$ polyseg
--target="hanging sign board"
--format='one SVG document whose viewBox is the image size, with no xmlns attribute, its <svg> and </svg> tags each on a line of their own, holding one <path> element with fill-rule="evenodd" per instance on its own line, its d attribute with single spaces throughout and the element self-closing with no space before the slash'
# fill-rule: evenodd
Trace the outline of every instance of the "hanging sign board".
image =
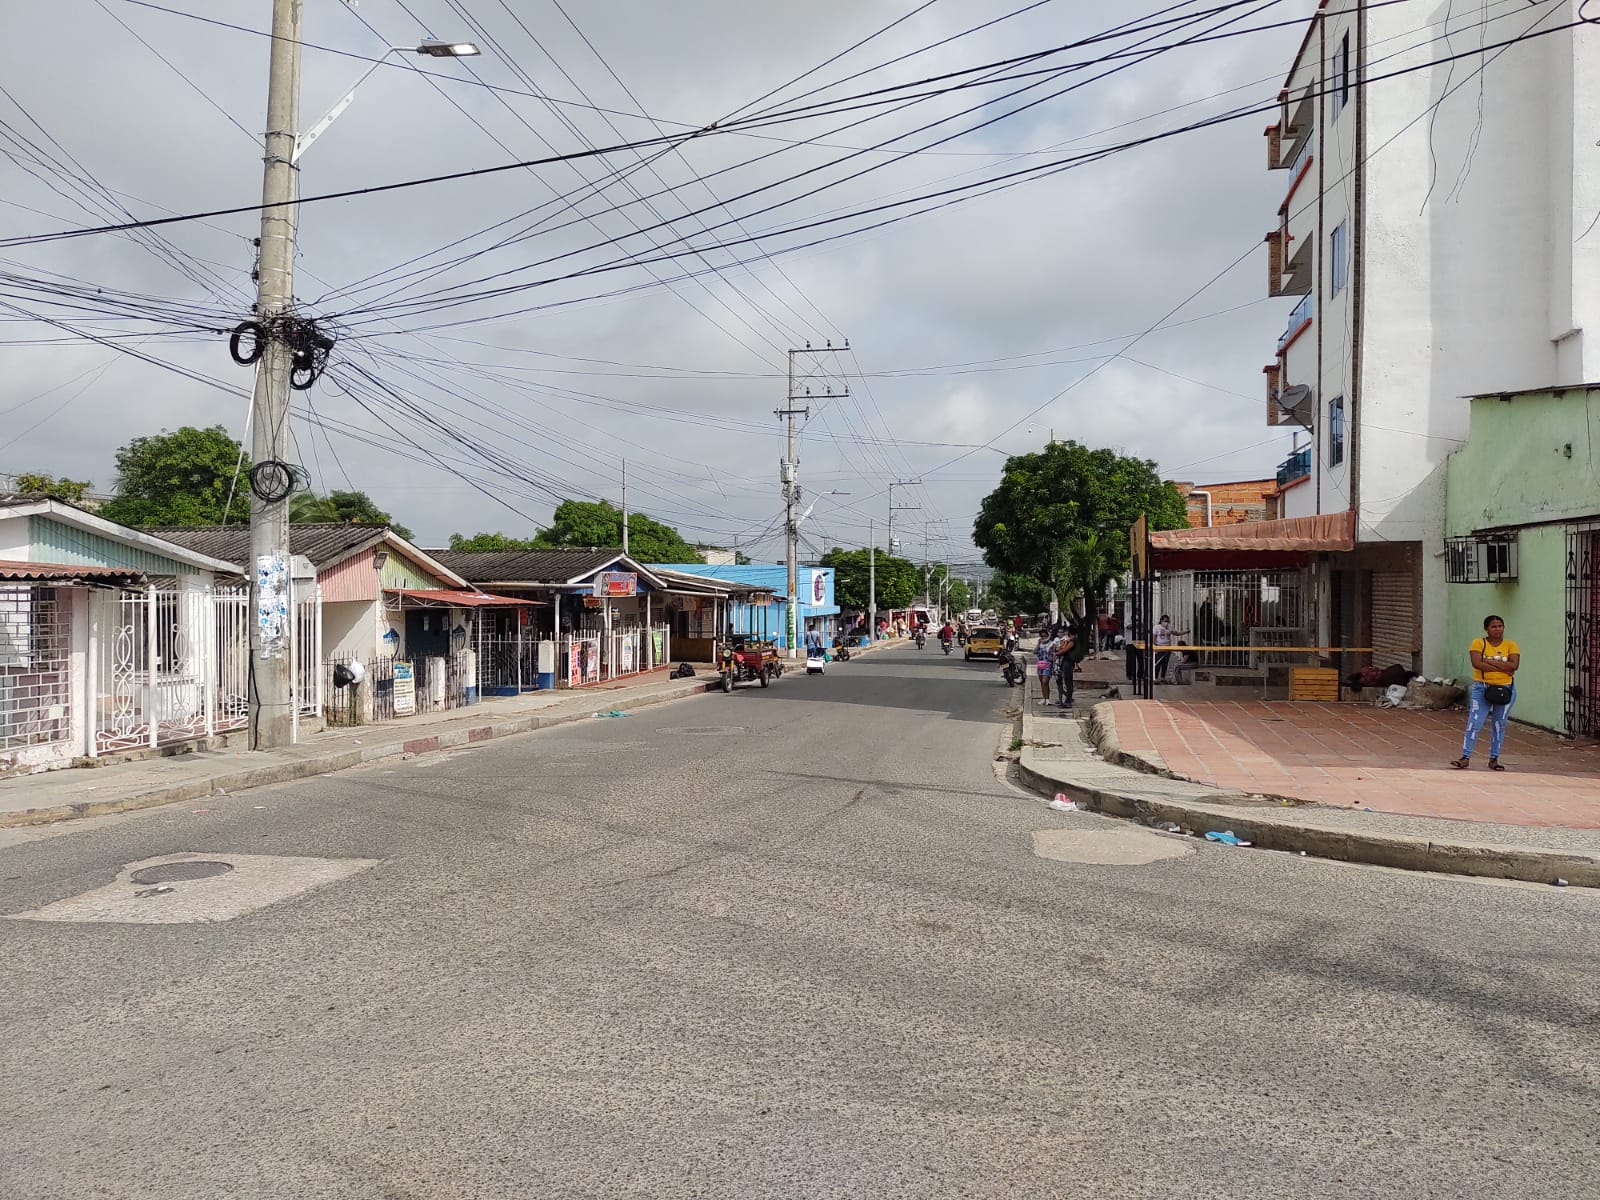
<svg viewBox="0 0 1600 1200">
<path fill-rule="evenodd" d="M 594 592 L 596 596 L 613 598 L 637 596 L 637 574 L 629 572 L 601 572 L 595 577 Z"/>
<path fill-rule="evenodd" d="M 1130 528 L 1130 568 L 1133 578 L 1146 578 L 1148 574 L 1147 552 L 1148 548 L 1148 517 L 1142 513 Z"/>
</svg>

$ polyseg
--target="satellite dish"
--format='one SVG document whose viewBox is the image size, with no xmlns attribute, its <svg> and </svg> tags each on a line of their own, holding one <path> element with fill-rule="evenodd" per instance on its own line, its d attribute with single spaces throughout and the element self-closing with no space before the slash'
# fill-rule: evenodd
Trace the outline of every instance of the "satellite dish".
<svg viewBox="0 0 1600 1200">
<path fill-rule="evenodd" d="M 1313 392 L 1310 386 L 1303 384 L 1295 384 L 1284 389 L 1275 395 L 1275 403 L 1284 417 L 1310 430 L 1312 426 L 1313 402 Z"/>
</svg>

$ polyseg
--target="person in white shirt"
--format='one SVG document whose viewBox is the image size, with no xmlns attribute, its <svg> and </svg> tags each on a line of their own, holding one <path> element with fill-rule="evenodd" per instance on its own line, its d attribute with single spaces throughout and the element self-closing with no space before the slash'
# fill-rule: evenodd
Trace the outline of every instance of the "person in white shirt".
<svg viewBox="0 0 1600 1200">
<path fill-rule="evenodd" d="M 1162 614 L 1153 632 L 1153 642 L 1157 649 L 1154 665 L 1154 677 L 1159 680 L 1165 680 L 1172 653 L 1170 649 L 1164 650 L 1160 647 L 1169 647 L 1173 645 L 1173 633 L 1170 615 Z"/>
</svg>

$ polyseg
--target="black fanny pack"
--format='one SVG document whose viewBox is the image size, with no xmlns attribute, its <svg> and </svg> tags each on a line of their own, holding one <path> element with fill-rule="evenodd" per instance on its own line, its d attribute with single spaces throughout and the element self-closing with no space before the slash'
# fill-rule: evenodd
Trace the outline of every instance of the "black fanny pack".
<svg viewBox="0 0 1600 1200">
<path fill-rule="evenodd" d="M 1512 700 L 1513 692 L 1511 685 L 1500 685 L 1484 684 L 1484 701 L 1491 706 L 1496 707 L 1509 704 Z"/>
</svg>

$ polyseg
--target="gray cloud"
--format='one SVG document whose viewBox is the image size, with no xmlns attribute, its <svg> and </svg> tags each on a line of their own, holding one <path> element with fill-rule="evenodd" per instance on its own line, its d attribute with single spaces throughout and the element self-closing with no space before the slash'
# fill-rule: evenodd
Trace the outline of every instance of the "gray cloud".
<svg viewBox="0 0 1600 1200">
<path fill-rule="evenodd" d="M 784 350 L 795 340 L 849 337 L 862 370 L 849 398 L 819 404 L 803 438 L 802 479 L 812 491 L 849 491 L 821 502 L 806 533 L 820 543 L 863 541 L 891 478 L 922 477 L 905 496 L 924 510 L 901 518 L 908 549 L 921 553 L 922 521 L 934 522 L 934 552 L 967 556 L 972 512 L 998 476 L 1002 455 L 928 443 L 980 443 L 1026 451 L 1054 432 L 1152 458 L 1183 478 L 1242 478 L 1271 471 L 1288 445 L 1264 426 L 1261 373 L 1285 316 L 1283 302 L 1265 302 L 1260 251 L 1173 318 L 1237 311 L 1154 333 L 1127 354 L 1201 383 L 1118 360 L 1068 388 L 1122 343 L 1086 345 L 1141 331 L 1260 238 L 1280 197 L 1252 117 L 824 246 L 602 301 L 583 298 L 650 281 L 639 268 L 531 289 L 501 300 L 394 320 L 405 327 L 569 300 L 582 302 L 427 335 L 362 337 L 335 350 L 342 365 L 367 367 L 432 413 L 432 428 L 383 415 L 436 459 L 473 457 L 439 435 L 446 426 L 487 444 L 560 493 L 618 495 L 619 459 L 627 457 L 633 503 L 704 538 L 767 537 L 756 553 L 773 558 Z M 69 0 L 18 12 L 0 54 L 4 87 L 137 216 L 247 204 L 259 190 L 260 152 L 252 134 L 262 124 L 267 40 L 115 1 Z M 651 114 L 689 123 L 719 118 L 915 6 L 820 2 L 805 9 L 705 0 L 671 5 L 619 0 L 567 9 Z M 1276 81 L 1120 131 L 1100 132 L 1223 89 L 1274 77 L 1292 56 L 1300 31 L 1286 29 L 1168 54 L 960 140 L 746 222 L 752 232 L 1020 167 L 997 156 L 1070 142 L 1068 153 L 1276 92 Z M 308 301 L 540 204 L 552 217 L 541 233 L 457 269 L 412 281 L 415 293 L 519 267 L 633 230 L 608 204 L 633 198 L 616 184 L 580 202 L 587 224 L 549 201 L 604 172 L 593 161 L 304 207 L 296 292 Z M 114 449 L 133 436 L 188 422 L 243 428 L 244 401 L 91 344 L 5 347 L 0 470 L 43 469 L 110 484 Z M 494 164 L 580 144 L 544 103 L 474 87 L 381 68 L 363 85 L 356 103 L 301 162 L 306 195 Z M 520 90 L 514 62 L 546 93 L 631 111 L 631 102 L 552 4 L 370 0 L 357 10 L 377 34 L 333 0 L 307 0 L 305 39 L 365 55 L 430 34 L 485 41 L 483 58 L 426 68 Z M 432 543 L 457 530 L 528 527 L 444 466 L 401 458 L 418 452 L 329 383 L 310 395 L 320 416 L 361 427 L 378 447 L 297 425 L 297 453 L 324 486 L 361 486 Z M 108 286 L 208 303 L 223 328 L 249 305 L 249 216 L 166 229 L 165 235 L 204 269 L 221 302 L 127 238 L 99 237 L 3 252 L 12 269 L 52 271 Z M 712 202 L 692 177 L 781 149 L 768 163 L 734 170 L 711 185 L 724 199 L 983 99 L 977 92 L 830 135 L 841 118 L 767 131 L 808 145 L 730 136 L 700 140 L 633 177 L 666 219 Z M 848 86 L 865 88 L 1028 51 L 1090 32 L 1110 19 L 1060 2 Z M 944 0 L 791 92 L 846 74 L 998 14 L 977 0 Z M 0 163 L 5 229 L 42 232 L 91 220 L 12 160 Z M 249 386 L 219 337 L 152 337 L 143 348 L 236 389 Z M 359 60 L 306 50 L 301 111 L 309 123 L 366 68 Z M 547 517 L 551 500 L 477 462 L 469 471 L 534 520 Z M 1062 365 L 907 375 L 877 373 L 1056 351 Z M 263 28 L 267 5 L 230 0 L 202 10 L 219 20 Z M 596 144 L 618 139 L 593 111 L 561 109 Z M 106 14 L 130 24 L 216 104 L 215 108 Z M 6 340 L 55 336 L 41 324 L 6 321 Z M 513 9 L 572 78 L 566 79 L 509 15 Z M 648 122 L 613 117 L 626 137 L 652 136 Z M 683 258 L 654 268 L 669 278 L 705 264 Z M 1261 20 L 1309 13 L 1310 0 L 1294 0 Z M 360 323 L 361 307 L 333 298 L 324 307 Z M 469 31 L 463 12 L 482 24 L 496 44 Z M 648 239 L 630 237 L 624 249 L 648 255 Z M 627 211 L 641 224 L 659 220 L 640 205 Z M 680 218 L 665 239 L 698 229 Z M 22 124 L 0 97 L 0 118 Z"/>
</svg>

